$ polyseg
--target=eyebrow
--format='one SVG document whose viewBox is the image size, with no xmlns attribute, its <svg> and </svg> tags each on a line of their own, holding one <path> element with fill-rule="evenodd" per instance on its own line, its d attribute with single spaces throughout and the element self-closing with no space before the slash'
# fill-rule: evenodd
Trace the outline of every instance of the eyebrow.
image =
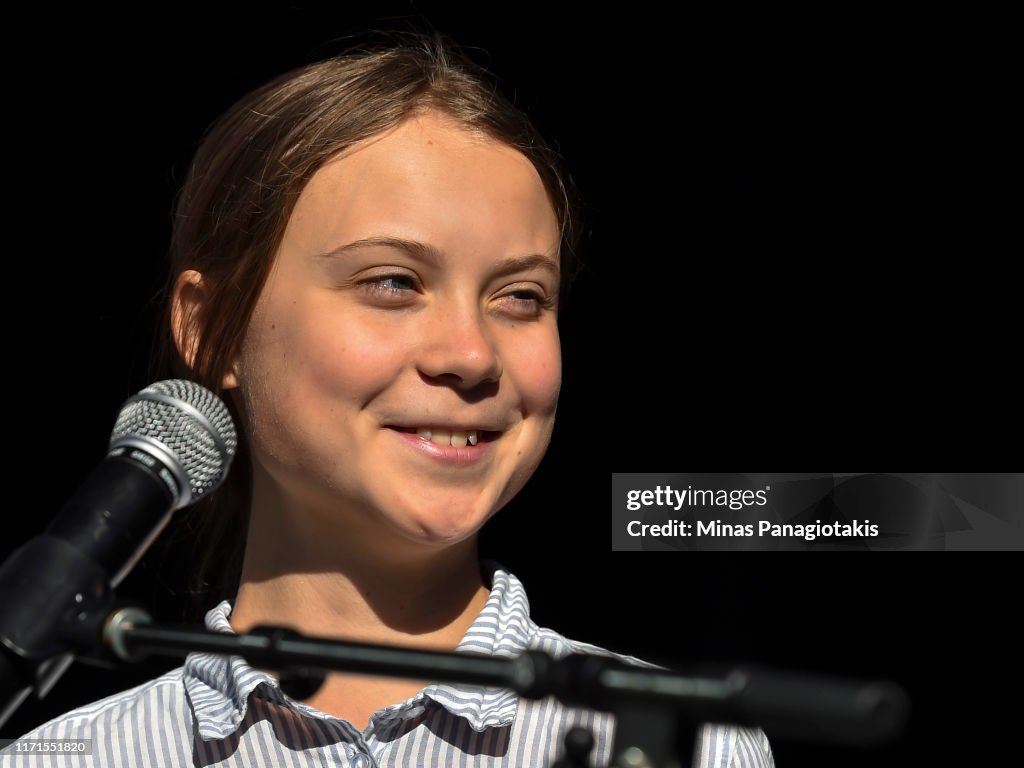
<svg viewBox="0 0 1024 768">
<path fill-rule="evenodd" d="M 402 251 L 413 258 L 436 267 L 440 265 L 445 259 L 443 252 L 429 244 L 418 241 L 386 236 L 374 236 L 353 241 L 325 253 L 316 255 L 320 259 L 331 259 L 341 257 L 351 251 L 367 247 L 389 247 Z M 560 276 L 559 265 L 552 259 L 542 254 L 537 253 L 519 257 L 512 257 L 501 261 L 494 272 L 494 276 L 505 276 L 519 272 L 537 268 L 550 272 L 557 280 Z"/>
</svg>

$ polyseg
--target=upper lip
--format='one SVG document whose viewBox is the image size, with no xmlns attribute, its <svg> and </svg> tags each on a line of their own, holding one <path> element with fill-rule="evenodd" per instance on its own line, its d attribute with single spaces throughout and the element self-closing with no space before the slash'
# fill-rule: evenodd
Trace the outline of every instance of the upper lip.
<svg viewBox="0 0 1024 768">
<path fill-rule="evenodd" d="M 444 430 L 455 432 L 468 432 L 472 431 L 485 432 L 499 432 L 503 430 L 492 425 L 476 423 L 472 424 L 459 424 L 431 422 L 422 422 L 413 424 L 409 423 L 396 424 L 398 423 L 387 424 L 386 427 L 411 430 L 425 429 Z"/>
</svg>

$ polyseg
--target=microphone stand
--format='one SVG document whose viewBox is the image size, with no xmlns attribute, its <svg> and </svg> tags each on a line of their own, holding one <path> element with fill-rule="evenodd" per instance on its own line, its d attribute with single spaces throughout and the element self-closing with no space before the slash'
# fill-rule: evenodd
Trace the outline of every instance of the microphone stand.
<svg viewBox="0 0 1024 768">
<path fill-rule="evenodd" d="M 431 679 L 511 689 L 527 699 L 554 696 L 566 704 L 614 713 L 617 722 L 611 767 L 618 768 L 690 768 L 698 723 L 710 722 L 760 726 L 784 737 L 853 743 L 877 743 L 891 738 L 902 726 L 909 706 L 905 692 L 893 683 L 852 681 L 751 667 L 716 670 L 701 668 L 686 674 L 676 671 L 628 666 L 612 658 L 593 655 L 572 655 L 559 659 L 537 651 L 528 651 L 513 659 L 463 653 L 451 653 L 314 638 L 280 627 L 266 626 L 238 635 L 180 626 L 154 624 L 145 610 L 135 605 L 116 605 L 109 594 L 89 605 L 81 605 L 66 613 L 58 633 L 60 641 L 77 653 L 133 663 L 150 654 L 179 657 L 198 652 L 243 656 L 253 667 L 278 671 L 283 691 L 301 699 L 314 693 L 329 670 L 418 679 Z M 592 735 L 574 728 L 566 737 L 566 757 L 556 763 L 557 768 L 583 768 L 593 744 Z"/>
</svg>

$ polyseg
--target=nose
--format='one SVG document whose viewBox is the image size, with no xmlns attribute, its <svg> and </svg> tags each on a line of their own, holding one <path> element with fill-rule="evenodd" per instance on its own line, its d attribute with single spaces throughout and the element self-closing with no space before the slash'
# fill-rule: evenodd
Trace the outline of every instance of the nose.
<svg viewBox="0 0 1024 768">
<path fill-rule="evenodd" d="M 424 321 L 423 334 L 418 355 L 418 367 L 422 375 L 434 381 L 461 389 L 468 390 L 486 383 L 496 383 L 502 375 L 502 367 L 496 339 L 481 311 L 473 307 L 458 307 L 449 305 L 436 307 Z"/>
</svg>

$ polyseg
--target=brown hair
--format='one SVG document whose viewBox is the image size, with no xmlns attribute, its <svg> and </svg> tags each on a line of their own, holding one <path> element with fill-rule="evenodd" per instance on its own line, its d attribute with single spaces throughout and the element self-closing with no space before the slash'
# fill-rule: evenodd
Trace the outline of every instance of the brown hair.
<svg viewBox="0 0 1024 768">
<path fill-rule="evenodd" d="M 577 266 L 578 224 L 571 178 L 562 171 L 559 156 L 545 142 L 525 114 L 503 97 L 487 72 L 443 36 L 412 34 L 389 38 L 387 45 L 361 48 L 285 73 L 242 98 L 210 127 L 194 157 L 176 203 L 170 248 L 170 272 L 164 295 L 167 305 L 154 349 L 153 379 L 180 377 L 193 379 L 220 395 L 222 379 L 238 353 L 252 313 L 298 197 L 314 173 L 335 155 L 424 111 L 437 110 L 467 128 L 514 147 L 533 163 L 546 189 L 561 227 L 561 305 Z M 187 538 L 201 543 L 193 565 L 195 609 L 200 611 L 205 593 L 221 598 L 237 587 L 248 520 L 251 472 L 245 440 L 241 434 L 239 452 L 223 489 L 181 518 Z M 178 275 L 191 268 L 203 274 L 204 300 L 188 320 L 197 341 L 195 358 L 186 366 L 172 339 L 171 300 Z"/>
</svg>

